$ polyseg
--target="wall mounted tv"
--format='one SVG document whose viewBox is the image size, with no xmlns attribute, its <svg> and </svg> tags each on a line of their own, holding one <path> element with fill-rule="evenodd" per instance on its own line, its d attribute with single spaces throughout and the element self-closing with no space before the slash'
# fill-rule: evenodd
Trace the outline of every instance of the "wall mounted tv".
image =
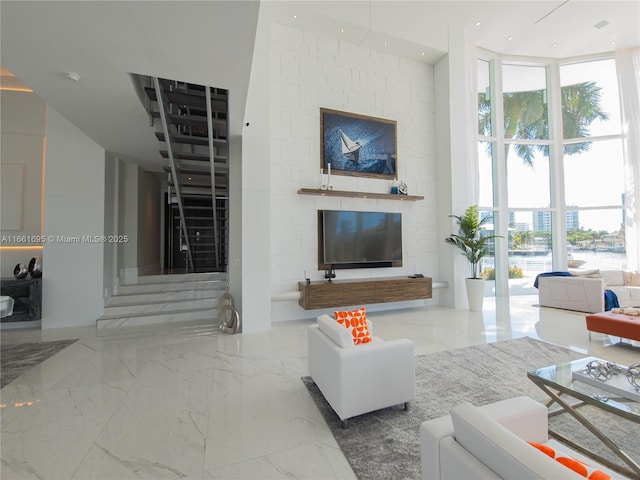
<svg viewBox="0 0 640 480">
<path fill-rule="evenodd" d="M 323 210 L 318 210 L 318 270 L 393 267 L 402 267 L 402 218 L 400 213 Z"/>
</svg>

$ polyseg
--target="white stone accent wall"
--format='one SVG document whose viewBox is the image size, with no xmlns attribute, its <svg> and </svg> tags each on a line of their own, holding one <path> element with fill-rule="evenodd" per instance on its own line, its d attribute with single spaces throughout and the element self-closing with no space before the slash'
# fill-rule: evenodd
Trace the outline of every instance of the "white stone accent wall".
<svg viewBox="0 0 640 480">
<path fill-rule="evenodd" d="M 437 244 L 441 239 L 436 238 L 436 175 L 433 66 L 279 24 L 271 24 L 271 100 L 270 104 L 271 118 L 271 178 L 264 181 L 271 181 L 271 258 L 272 322 L 316 316 L 317 312 L 305 312 L 293 298 L 299 281 L 304 280 L 304 271 L 313 280 L 323 279 L 324 272 L 317 269 L 317 210 L 324 209 L 401 212 L 403 216 L 403 268 L 337 270 L 337 278 L 358 278 L 408 275 L 419 272 L 435 278 L 437 270 Z M 307 196 L 296 194 L 299 188 L 317 188 L 320 182 L 320 108 L 328 108 L 397 121 L 398 177 L 408 184 L 409 194 L 422 195 L 426 198 L 418 202 Z M 332 175 L 332 184 L 336 190 L 388 193 L 392 183 L 388 180 Z M 393 304 L 382 308 L 397 308 L 404 305 Z"/>
</svg>

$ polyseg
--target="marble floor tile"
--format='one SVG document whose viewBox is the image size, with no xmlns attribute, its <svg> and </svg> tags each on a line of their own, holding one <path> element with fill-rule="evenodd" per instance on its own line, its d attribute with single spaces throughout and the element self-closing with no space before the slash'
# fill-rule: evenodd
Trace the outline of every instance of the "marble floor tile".
<svg viewBox="0 0 640 480">
<path fill-rule="evenodd" d="M 213 327 L 199 324 L 155 326 L 129 330 L 127 334 L 100 335 L 93 326 L 51 330 L 3 330 L 1 344 L 80 338 L 76 342 L 0 390 L 1 460 L 1 479 L 98 479 L 183 478 L 188 480 L 223 479 L 355 479 L 354 474 L 299 377 L 307 375 L 307 327 L 316 320 L 274 323 L 270 332 L 235 335 L 219 334 Z M 414 341 L 417 355 L 466 346 L 526 336 L 556 343 L 589 354 L 626 364 L 640 361 L 640 349 L 606 335 L 594 334 L 590 341 L 585 329 L 584 314 L 536 307 L 536 296 L 521 296 L 508 299 L 486 299 L 482 313 L 431 306 L 391 311 L 369 312 L 375 335 L 385 339 L 408 338 Z"/>
</svg>

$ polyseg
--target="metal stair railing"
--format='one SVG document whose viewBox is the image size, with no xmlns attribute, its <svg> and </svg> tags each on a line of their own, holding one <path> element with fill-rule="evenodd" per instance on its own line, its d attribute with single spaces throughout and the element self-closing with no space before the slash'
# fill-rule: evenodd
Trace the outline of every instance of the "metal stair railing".
<svg viewBox="0 0 640 480">
<path fill-rule="evenodd" d="M 160 114 L 163 131 L 168 154 L 171 171 L 174 181 L 174 188 L 180 216 L 180 223 L 187 254 L 188 264 L 193 272 L 195 271 L 187 227 L 185 219 L 184 210 L 179 179 L 178 179 L 174 156 L 173 152 L 172 137 L 169 131 L 167 120 L 167 115 L 165 104 L 164 93 L 157 77 L 153 77 L 153 82 Z"/>
<path fill-rule="evenodd" d="M 206 99 L 208 126 L 208 139 L 209 147 L 210 169 L 211 183 L 212 203 L 213 231 L 214 241 L 215 263 L 216 270 L 219 268 L 219 240 L 217 216 L 215 166 L 215 151 L 213 139 L 213 124 L 212 117 L 211 94 L 211 88 L 207 86 L 206 89 Z"/>
</svg>

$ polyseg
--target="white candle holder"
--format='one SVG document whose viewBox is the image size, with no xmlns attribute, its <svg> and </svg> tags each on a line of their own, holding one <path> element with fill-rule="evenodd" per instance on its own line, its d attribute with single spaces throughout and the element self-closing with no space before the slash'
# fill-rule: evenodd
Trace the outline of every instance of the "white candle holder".
<svg viewBox="0 0 640 480">
<path fill-rule="evenodd" d="M 319 189 L 322 190 L 327 190 L 327 185 L 328 184 L 324 183 L 324 173 L 322 167 L 320 170 L 320 180 Z"/>
</svg>

